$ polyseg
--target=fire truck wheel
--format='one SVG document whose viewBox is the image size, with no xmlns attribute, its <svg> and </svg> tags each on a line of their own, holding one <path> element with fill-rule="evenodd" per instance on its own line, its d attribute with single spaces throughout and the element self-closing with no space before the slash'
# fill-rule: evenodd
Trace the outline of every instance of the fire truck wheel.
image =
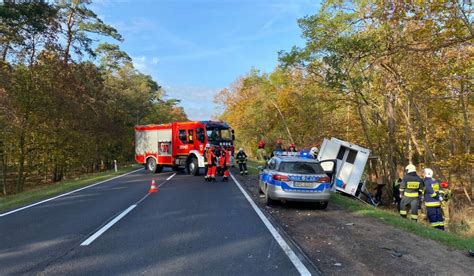
<svg viewBox="0 0 474 276">
<path fill-rule="evenodd" d="M 193 157 L 188 161 L 187 167 L 188 171 L 188 173 L 191 175 L 198 176 L 199 174 L 199 169 L 198 162 L 197 158 Z"/>
<path fill-rule="evenodd" d="M 151 157 L 146 160 L 146 167 L 148 171 L 153 173 L 155 172 L 157 168 L 157 164 L 155 159 Z"/>
</svg>

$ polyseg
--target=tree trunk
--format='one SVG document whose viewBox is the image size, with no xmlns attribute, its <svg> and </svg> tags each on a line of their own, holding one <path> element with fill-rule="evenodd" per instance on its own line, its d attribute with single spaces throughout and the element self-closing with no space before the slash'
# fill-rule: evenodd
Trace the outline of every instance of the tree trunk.
<svg viewBox="0 0 474 276">
<path fill-rule="evenodd" d="M 24 177 L 24 167 L 26 151 L 25 147 L 26 145 L 25 141 L 26 131 L 24 127 L 22 127 L 20 131 L 19 144 L 19 161 L 18 172 L 16 188 L 16 192 L 19 193 L 23 191 Z"/>
<path fill-rule="evenodd" d="M 5 45 L 5 48 L 3 49 L 2 56 L 2 61 L 6 61 L 7 54 L 10 46 L 8 45 L 11 43 L 7 42 Z"/>
<path fill-rule="evenodd" d="M 357 98 L 357 94 L 356 96 L 357 110 L 359 118 L 361 122 L 362 127 L 366 141 L 370 149 L 372 149 L 374 148 L 371 140 L 369 134 L 368 129 L 367 122 L 363 114 L 362 104 L 361 104 L 359 99 Z"/>
<path fill-rule="evenodd" d="M 270 101 L 274 106 L 277 110 L 287 131 L 289 138 L 292 144 L 294 144 L 294 141 L 288 126 L 284 117 L 282 113 L 276 104 L 273 100 L 270 100 Z"/>
<path fill-rule="evenodd" d="M 6 154 L 5 146 L 3 142 L 4 141 L 0 141 L 0 160 L 1 164 L 0 165 L 1 175 L 2 191 L 3 195 L 7 195 L 6 184 L 7 186 L 7 173 Z"/>
<path fill-rule="evenodd" d="M 388 183 L 391 183 L 397 178 L 396 173 L 396 169 L 397 165 L 395 157 L 396 151 L 396 141 L 395 137 L 396 133 L 395 106 L 395 100 L 396 96 L 394 92 L 390 92 L 386 99 L 386 112 L 388 123 L 388 149 L 389 147 L 388 156 L 388 160 L 389 172 Z"/>
<path fill-rule="evenodd" d="M 401 112 L 406 121 L 407 127 L 409 131 L 409 138 L 413 143 L 418 154 L 419 155 L 421 156 L 423 154 L 420 146 L 416 138 L 413 133 L 412 128 L 411 122 L 407 113 L 402 109 L 400 109 Z M 398 104 L 402 104 L 399 98 L 396 100 L 400 103 Z"/>
<path fill-rule="evenodd" d="M 464 133 L 463 138 L 464 150 L 466 154 L 470 154 L 471 134 L 471 123 L 469 119 L 469 115 L 466 106 L 464 96 L 464 82 L 461 81 L 461 86 L 459 99 L 461 107 L 463 118 Z"/>
<path fill-rule="evenodd" d="M 68 15 L 67 28 L 66 39 L 66 43 L 64 55 L 64 62 L 67 63 L 69 59 L 70 48 L 72 44 L 73 34 L 73 30 L 72 30 L 74 23 L 73 19 L 74 15 L 74 9 L 71 9 L 69 14 Z"/>
<path fill-rule="evenodd" d="M 423 145 L 426 152 L 431 160 L 431 165 L 433 168 L 441 178 L 445 179 L 444 175 L 441 170 L 433 161 L 437 161 L 437 159 L 432 150 L 426 138 L 426 133 L 424 133 L 423 128 L 420 128 Z M 411 103 L 413 107 L 414 113 L 418 120 L 421 122 L 423 121 L 423 118 L 421 118 L 421 114 L 419 109 L 416 103 L 411 98 Z M 409 98 L 410 97 L 412 96 L 408 94 Z"/>
</svg>

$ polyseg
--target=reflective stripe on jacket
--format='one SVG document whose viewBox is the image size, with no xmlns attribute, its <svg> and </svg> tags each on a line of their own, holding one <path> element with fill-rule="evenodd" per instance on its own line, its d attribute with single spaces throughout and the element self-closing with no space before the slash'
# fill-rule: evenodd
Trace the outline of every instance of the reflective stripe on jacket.
<svg viewBox="0 0 474 276">
<path fill-rule="evenodd" d="M 245 152 L 241 151 L 243 152 L 239 151 L 236 156 L 236 159 L 238 163 L 245 163 L 247 160 L 247 154 L 246 156 Z"/>
<path fill-rule="evenodd" d="M 216 156 L 212 150 L 210 149 L 208 149 L 205 154 L 205 155 L 208 165 L 216 165 Z"/>
<path fill-rule="evenodd" d="M 409 173 L 404 177 L 400 186 L 400 191 L 404 197 L 419 197 L 419 195 L 423 192 L 424 188 L 424 184 L 422 179 L 415 173 L 417 172 L 411 172 L 413 173 Z"/>
<path fill-rule="evenodd" d="M 440 188 L 438 183 L 435 179 L 426 177 L 424 180 L 425 189 L 424 198 L 425 202 L 425 206 L 430 207 L 437 207 L 441 206 L 441 203 L 439 199 L 439 194 Z"/>
</svg>

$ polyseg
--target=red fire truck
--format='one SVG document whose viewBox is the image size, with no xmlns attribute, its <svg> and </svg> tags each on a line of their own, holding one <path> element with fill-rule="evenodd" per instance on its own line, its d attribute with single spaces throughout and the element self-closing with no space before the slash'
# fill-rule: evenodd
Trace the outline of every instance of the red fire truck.
<svg viewBox="0 0 474 276">
<path fill-rule="evenodd" d="M 161 172 L 165 166 L 172 167 L 173 171 L 182 168 L 186 168 L 191 175 L 199 175 L 199 169 L 204 167 L 204 159 L 203 152 L 207 143 L 213 145 L 217 148 L 222 147 L 226 147 L 234 153 L 233 143 L 234 137 L 234 132 L 227 123 L 220 121 L 193 121 L 191 122 L 179 122 L 157 125 L 153 124 L 149 125 L 141 125 L 135 126 L 135 160 L 139 163 L 145 165 L 147 170 L 154 172 Z"/>
</svg>

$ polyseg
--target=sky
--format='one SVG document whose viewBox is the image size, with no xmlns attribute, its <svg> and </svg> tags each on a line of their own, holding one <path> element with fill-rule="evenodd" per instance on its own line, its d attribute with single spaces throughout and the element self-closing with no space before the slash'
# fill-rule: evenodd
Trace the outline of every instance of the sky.
<svg viewBox="0 0 474 276">
<path fill-rule="evenodd" d="M 124 38 L 124 42 L 117 44 L 132 57 L 135 67 L 142 72 L 150 75 L 164 88 L 168 98 L 179 99 L 190 120 L 208 120 L 222 111 L 213 101 L 215 94 L 231 84 L 238 78 L 246 74 L 253 68 L 270 73 L 278 63 L 278 51 L 291 49 L 294 45 L 303 46 L 304 42 L 296 19 L 318 12 L 319 1 L 303 0 L 149 0 L 94 0 L 91 8 L 106 23 L 115 27 Z"/>
</svg>

